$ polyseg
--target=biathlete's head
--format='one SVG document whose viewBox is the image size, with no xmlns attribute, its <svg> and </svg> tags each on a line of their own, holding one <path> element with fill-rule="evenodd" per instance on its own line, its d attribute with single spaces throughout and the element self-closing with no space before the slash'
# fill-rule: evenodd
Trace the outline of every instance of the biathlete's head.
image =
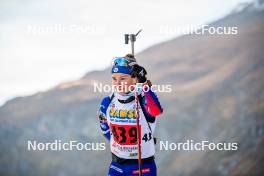
<svg viewBox="0 0 264 176">
<path fill-rule="evenodd" d="M 136 65 L 136 60 L 132 54 L 128 54 L 124 57 L 117 57 L 113 58 L 112 65 L 112 72 L 111 70 L 112 76 L 112 85 L 116 86 L 116 89 L 121 95 L 129 92 L 132 87 L 131 86 L 132 84 L 133 86 L 136 82 L 135 78 L 132 78 L 131 73 L 132 75 L 132 70 L 134 65 Z"/>
</svg>

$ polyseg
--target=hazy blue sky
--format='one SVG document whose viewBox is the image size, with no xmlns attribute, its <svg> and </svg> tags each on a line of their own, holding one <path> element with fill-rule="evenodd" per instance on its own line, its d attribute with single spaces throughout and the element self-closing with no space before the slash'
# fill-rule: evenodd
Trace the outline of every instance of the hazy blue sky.
<svg viewBox="0 0 264 176">
<path fill-rule="evenodd" d="M 182 28 L 187 25 L 198 25 L 207 23 L 217 19 L 229 13 L 239 2 L 248 2 L 252 0 L 183 0 L 136 0 L 132 1 L 120 0 L 105 1 L 101 0 L 92 1 L 88 0 L 27 0 L 23 1 L 15 0 L 0 0 L 0 72 L 0 105 L 7 100 L 15 96 L 28 95 L 38 91 L 45 91 L 46 89 L 51 88 L 62 82 L 79 78 L 89 71 L 95 69 L 102 69 L 109 65 L 113 56 L 122 56 L 130 51 L 130 47 L 124 44 L 123 33 L 135 33 L 138 29 L 143 28 L 143 31 L 136 45 L 137 52 L 142 50 L 156 43 L 170 39 L 179 35 L 174 29 Z M 162 27 L 169 27 L 170 31 L 162 31 Z"/>
</svg>

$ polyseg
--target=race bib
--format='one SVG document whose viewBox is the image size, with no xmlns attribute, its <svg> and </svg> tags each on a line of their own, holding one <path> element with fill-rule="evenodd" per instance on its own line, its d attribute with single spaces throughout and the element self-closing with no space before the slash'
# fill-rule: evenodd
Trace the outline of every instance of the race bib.
<svg viewBox="0 0 264 176">
<path fill-rule="evenodd" d="M 114 141 L 121 145 L 136 145 L 137 143 L 137 130 L 136 125 L 126 125 L 114 124 L 110 123 L 110 128 L 113 135 L 113 137 Z M 141 125 L 140 128 L 141 130 Z"/>
</svg>

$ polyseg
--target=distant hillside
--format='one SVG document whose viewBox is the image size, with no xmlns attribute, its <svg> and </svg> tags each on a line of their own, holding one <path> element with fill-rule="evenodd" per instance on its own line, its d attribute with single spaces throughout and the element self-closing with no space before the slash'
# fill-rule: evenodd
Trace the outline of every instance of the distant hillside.
<svg viewBox="0 0 264 176">
<path fill-rule="evenodd" d="M 196 141 L 207 140 L 214 142 L 239 142 L 239 151 L 160 151 L 157 145 L 157 158 L 159 174 L 163 176 L 182 175 L 263 175 L 264 171 L 263 167 L 264 155 L 263 149 L 264 139 L 264 57 L 263 49 L 264 43 L 264 10 L 251 4 L 245 6 L 210 25 L 215 26 L 238 26 L 238 35 L 187 35 L 150 47 L 137 55 L 138 62 L 147 68 L 150 79 L 156 84 L 173 84 L 172 93 L 157 93 L 164 108 L 164 114 L 159 117 L 156 134 L 160 140 L 167 140 L 171 142 L 185 142 L 188 138 Z M 84 77 L 79 80 L 63 83 L 45 92 L 41 92 L 27 97 L 19 97 L 9 101 L 0 108 L 0 175 L 41 176 L 62 175 L 105 175 L 110 159 L 109 151 L 97 152 L 86 151 L 80 152 L 54 152 L 49 151 L 41 152 L 27 151 L 26 140 L 51 141 L 57 139 L 66 140 L 77 140 L 83 142 L 106 142 L 101 135 L 96 114 L 101 98 L 106 95 L 93 92 L 92 82 L 109 83 L 110 77 L 109 68 L 103 71 L 95 71 L 87 73 Z"/>
</svg>

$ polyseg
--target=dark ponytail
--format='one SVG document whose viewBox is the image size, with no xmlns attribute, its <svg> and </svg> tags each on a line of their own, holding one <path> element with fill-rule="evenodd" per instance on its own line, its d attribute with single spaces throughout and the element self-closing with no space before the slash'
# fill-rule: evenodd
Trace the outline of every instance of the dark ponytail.
<svg viewBox="0 0 264 176">
<path fill-rule="evenodd" d="M 125 59 L 126 57 L 129 61 L 133 62 L 136 62 L 136 60 L 133 54 L 126 54 Z"/>
</svg>

